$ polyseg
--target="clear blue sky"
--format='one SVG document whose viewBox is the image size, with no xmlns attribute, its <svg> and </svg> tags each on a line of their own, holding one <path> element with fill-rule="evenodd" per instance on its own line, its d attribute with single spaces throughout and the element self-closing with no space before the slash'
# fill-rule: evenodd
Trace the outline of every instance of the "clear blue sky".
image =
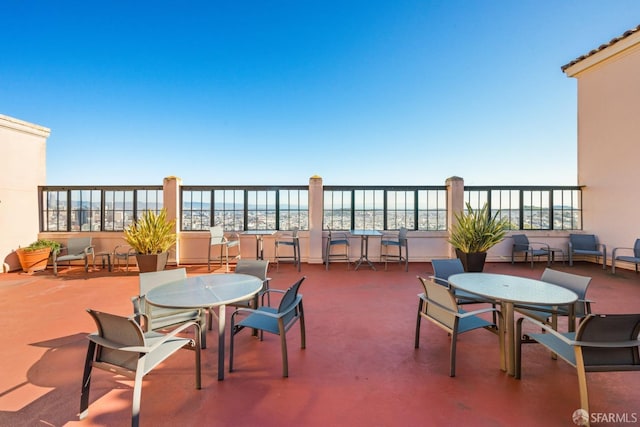
<svg viewBox="0 0 640 427">
<path fill-rule="evenodd" d="M 442 185 L 448 176 L 462 176 L 468 185 L 576 185 L 576 81 L 563 74 L 559 67 L 640 24 L 640 0 L 516 0 L 218 1 L 64 1 L 4 0 L 0 5 L 2 48 L 0 59 L 0 113 L 50 128 L 47 150 L 47 185 L 132 185 L 161 184 L 163 176 L 180 176 L 185 185 L 305 185 L 311 175 L 319 174 L 327 185 Z"/>
</svg>

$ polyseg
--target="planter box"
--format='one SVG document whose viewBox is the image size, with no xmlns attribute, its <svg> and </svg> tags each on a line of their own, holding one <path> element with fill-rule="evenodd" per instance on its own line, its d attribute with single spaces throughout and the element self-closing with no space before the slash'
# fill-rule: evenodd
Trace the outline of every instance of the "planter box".
<svg viewBox="0 0 640 427">
<path fill-rule="evenodd" d="M 46 269 L 49 257 L 51 252 L 51 248 L 45 248 L 27 251 L 19 248 L 15 251 L 18 257 L 22 268 L 24 272 L 28 273 L 32 273 L 36 271 L 41 271 Z"/>
<path fill-rule="evenodd" d="M 152 272 L 164 270 L 167 263 L 168 259 L 169 252 L 165 252 L 158 254 L 136 254 L 136 259 L 138 266 L 138 268 L 141 273 L 146 272 Z"/>
<path fill-rule="evenodd" d="M 459 251 L 461 250 L 456 249 L 456 255 L 461 261 L 463 265 L 465 272 L 482 272 L 485 262 L 487 254 L 486 252 L 472 253 L 466 253 Z"/>
</svg>

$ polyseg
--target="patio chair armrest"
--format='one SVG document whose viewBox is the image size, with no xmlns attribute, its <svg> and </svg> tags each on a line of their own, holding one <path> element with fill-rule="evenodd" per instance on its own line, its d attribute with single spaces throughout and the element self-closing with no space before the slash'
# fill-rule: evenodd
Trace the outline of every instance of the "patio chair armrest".
<svg viewBox="0 0 640 427">
<path fill-rule="evenodd" d="M 550 245 L 546 243 L 542 242 L 538 242 L 530 241 L 529 243 L 529 247 L 531 250 L 538 249 L 543 249 L 547 251 L 550 251 Z M 538 248 L 534 247 L 535 244 L 536 246 L 537 244 Z"/>
<path fill-rule="evenodd" d="M 347 233 L 346 232 L 332 231 L 331 232 L 332 236 L 332 240 L 346 240 L 347 242 L 349 241 L 349 237 Z"/>
<path fill-rule="evenodd" d="M 94 246 L 86 246 L 83 251 L 85 254 L 86 255 L 92 254 L 92 256 L 95 252 L 94 251 Z"/>
<path fill-rule="evenodd" d="M 612 257 L 615 258 L 616 256 L 617 251 L 622 251 L 624 250 L 633 251 L 633 248 L 623 247 L 617 247 L 613 249 L 612 253 Z"/>
<path fill-rule="evenodd" d="M 232 317 L 235 317 L 237 315 L 244 315 L 255 314 L 276 319 L 280 318 L 282 315 L 282 313 L 272 313 L 267 311 L 247 308 L 238 308 L 232 313 Z"/>
<path fill-rule="evenodd" d="M 274 313 L 262 310 L 256 309 L 246 308 L 238 308 L 232 313 L 232 317 L 241 314 L 249 314 L 254 313 L 259 315 L 268 317 L 276 319 L 280 318 L 290 312 L 290 310 L 285 311 L 280 313 Z M 302 298 L 302 294 L 297 294 L 295 301 L 291 305 L 292 309 L 300 305 Z"/>
<path fill-rule="evenodd" d="M 535 325 L 543 330 L 547 333 L 551 334 L 558 339 L 569 345 L 575 345 L 576 341 L 569 338 L 553 329 L 552 325 L 545 324 L 536 320 L 529 318 L 525 316 L 520 318 L 517 322 L 521 329 L 521 325 L 525 320 Z"/>
<path fill-rule="evenodd" d="M 192 326 L 195 326 L 197 330 L 196 336 L 200 336 L 201 325 L 195 321 L 189 321 L 181 325 L 167 333 L 166 333 L 162 339 L 155 343 L 150 347 L 145 347 L 152 351 L 162 345 L 166 341 L 175 337 L 186 329 Z M 191 345 L 195 345 L 195 341 L 191 338 Z"/>
<path fill-rule="evenodd" d="M 143 331 L 147 332 L 149 323 L 148 315 L 144 311 L 143 305 L 144 303 L 144 298 L 140 296 L 135 296 L 131 298 L 133 309 L 133 317 L 136 321 Z"/>
<path fill-rule="evenodd" d="M 58 257 L 63 255 L 63 253 L 68 251 L 68 248 L 64 246 L 60 246 L 59 250 L 57 251 L 53 251 L 52 254 L 53 258 L 51 258 L 55 261 Z"/>
<path fill-rule="evenodd" d="M 462 319 L 468 317 L 475 316 L 479 314 L 490 312 L 495 312 L 500 313 L 498 309 L 496 308 L 484 308 L 486 309 L 473 310 L 475 311 L 467 312 L 467 311 L 460 313 L 460 312 L 456 314 L 456 316 Z"/>
<path fill-rule="evenodd" d="M 265 296 L 267 296 L 270 301 L 270 296 L 272 293 L 283 294 L 287 291 L 277 289 L 273 289 L 269 288 L 262 291 L 258 294 L 262 297 L 261 304 L 263 306 L 265 306 Z"/>
<path fill-rule="evenodd" d="M 438 276 L 430 275 L 429 278 L 430 279 L 438 284 L 439 284 L 446 287 L 446 288 L 450 289 L 451 287 L 448 281 L 448 280 L 440 278 L 436 277 Z M 444 285 L 443 283 L 444 281 Z"/>
<path fill-rule="evenodd" d="M 114 254 L 127 254 L 130 256 L 134 255 L 136 254 L 136 250 L 128 245 L 116 245 L 114 249 Z M 119 247 L 120 248 L 128 248 L 126 252 L 118 252 Z"/>
<path fill-rule="evenodd" d="M 583 347 L 600 348 L 627 348 L 640 346 L 640 340 L 628 340 L 626 341 L 617 341 L 613 342 L 609 341 L 605 342 L 589 341 L 574 341 L 575 345 Z"/>
<path fill-rule="evenodd" d="M 152 347 L 136 346 L 128 346 L 106 339 L 102 337 L 96 333 L 95 333 L 88 336 L 87 338 L 91 341 L 103 347 L 109 348 L 111 349 L 130 352 L 141 353 L 147 353 L 151 351 Z"/>
</svg>

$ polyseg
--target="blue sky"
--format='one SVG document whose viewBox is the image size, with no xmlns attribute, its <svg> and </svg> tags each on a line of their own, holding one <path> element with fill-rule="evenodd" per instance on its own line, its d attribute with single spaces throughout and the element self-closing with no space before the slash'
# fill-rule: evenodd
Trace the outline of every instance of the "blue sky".
<svg viewBox="0 0 640 427">
<path fill-rule="evenodd" d="M 512 0 L 224 1 L 60 1 L 6 0 L 1 3 L 3 52 L 0 58 L 0 113 L 52 129 L 47 144 L 47 185 L 161 185 L 163 176 L 179 176 L 185 185 L 303 185 L 316 173 L 329 185 L 442 185 L 448 176 L 462 176 L 468 185 L 576 185 L 576 81 L 563 74 L 559 67 L 640 24 L 639 0 Z"/>
</svg>

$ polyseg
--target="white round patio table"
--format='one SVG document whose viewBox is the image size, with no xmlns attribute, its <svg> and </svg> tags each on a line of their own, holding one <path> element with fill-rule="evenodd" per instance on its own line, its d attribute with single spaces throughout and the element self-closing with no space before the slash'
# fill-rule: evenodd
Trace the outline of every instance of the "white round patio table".
<svg viewBox="0 0 640 427">
<path fill-rule="evenodd" d="M 504 347 L 504 358 L 506 362 L 506 370 L 509 375 L 515 375 L 515 346 L 514 303 L 537 305 L 568 306 L 570 319 L 573 315 L 573 304 L 578 298 L 577 294 L 563 287 L 539 280 L 510 275 L 487 273 L 461 273 L 450 276 L 447 281 L 454 287 L 490 299 L 501 305 L 501 310 L 504 322 L 505 336 L 507 341 Z"/>
<path fill-rule="evenodd" d="M 218 324 L 218 380 L 224 380 L 224 366 L 226 305 L 253 298 L 261 289 L 263 285 L 262 281 L 255 276 L 249 275 L 231 273 L 233 274 L 210 274 L 190 277 L 158 286 L 148 291 L 145 297 L 147 302 L 155 306 L 169 308 L 188 308 L 212 310 L 217 307 L 218 311 L 216 315 Z"/>
</svg>

